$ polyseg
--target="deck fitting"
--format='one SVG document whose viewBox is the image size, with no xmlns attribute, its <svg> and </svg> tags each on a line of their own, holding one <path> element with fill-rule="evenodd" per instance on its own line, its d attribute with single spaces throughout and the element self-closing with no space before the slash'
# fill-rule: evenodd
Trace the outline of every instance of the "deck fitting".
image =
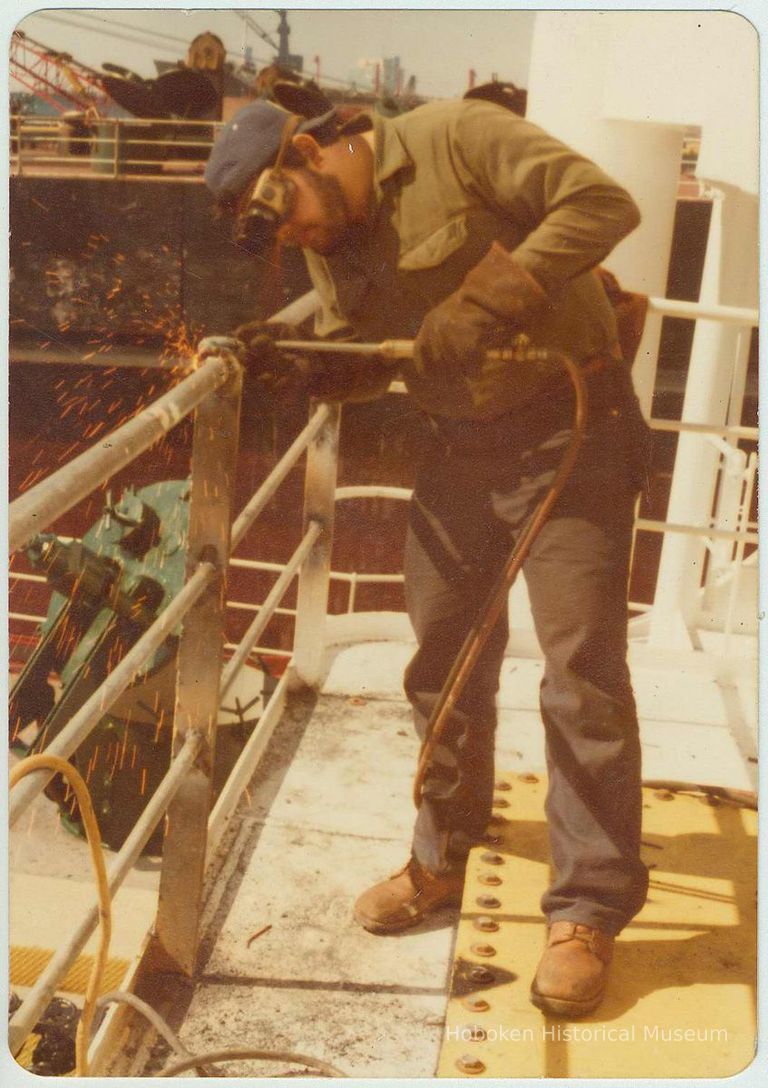
<svg viewBox="0 0 768 1088">
<path fill-rule="evenodd" d="M 495 947 L 489 944 L 473 944 L 469 950 L 475 955 L 489 958 L 495 956 L 497 952 Z"/>
<path fill-rule="evenodd" d="M 470 1011 L 476 1013 L 488 1011 L 490 1008 L 490 1004 L 485 998 L 479 997 L 467 997 L 462 1002 L 463 1006 Z"/>
<path fill-rule="evenodd" d="M 455 1062 L 457 1068 L 462 1072 L 467 1074 L 476 1075 L 484 1072 L 486 1067 L 481 1060 L 470 1055 L 464 1055 Z"/>
<path fill-rule="evenodd" d="M 499 928 L 499 923 L 489 916 L 478 916 L 473 923 L 475 929 L 484 932 L 496 932 Z"/>
</svg>

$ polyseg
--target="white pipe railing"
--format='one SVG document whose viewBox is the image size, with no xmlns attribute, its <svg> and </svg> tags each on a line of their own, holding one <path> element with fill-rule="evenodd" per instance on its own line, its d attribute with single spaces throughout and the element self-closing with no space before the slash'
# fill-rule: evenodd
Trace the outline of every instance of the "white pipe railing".
<svg viewBox="0 0 768 1088">
<path fill-rule="evenodd" d="M 222 127 L 222 123 L 203 120 L 175 120 L 127 118 L 99 118 L 74 121 L 64 118 L 59 120 L 13 116 L 10 127 L 10 174 L 24 175 L 33 172 L 41 176 L 75 176 L 98 180 L 128 180 L 186 182 L 201 183 L 204 164 L 208 157 L 216 132 Z"/>
<path fill-rule="evenodd" d="M 327 418 L 327 406 L 316 413 L 243 510 L 233 526 L 233 550 L 240 543 L 250 526 L 262 511 L 274 492 L 303 454 L 307 444 L 319 431 Z M 717 307 L 652 297 L 649 308 L 654 312 L 676 318 L 716 320 L 750 326 L 757 322 L 757 311 L 732 307 Z M 757 441 L 759 429 L 731 423 L 722 425 L 652 418 L 649 422 L 652 430 L 669 433 L 687 433 Z M 735 532 L 708 525 L 688 526 L 659 519 L 639 519 L 636 528 L 648 531 L 702 536 L 709 540 L 733 541 L 741 538 L 741 534 L 750 527 L 742 522 L 741 528 Z M 405 499 L 410 497 L 409 489 L 379 485 L 337 487 L 336 501 L 366 497 Z M 402 582 L 402 575 L 331 571 L 330 580 L 350 583 L 353 598 L 354 587 L 360 583 L 375 584 Z M 282 571 L 284 564 L 237 558 L 230 558 L 230 565 L 247 569 Z M 294 320 L 302 320 L 311 313 L 314 306 L 314 294 L 310 293 L 292 306 L 300 308 L 300 313 L 291 314 Z M 242 602 L 228 602 L 231 608 L 255 611 L 262 606 Z M 11 576 L 30 581 L 36 580 L 45 581 L 39 576 L 19 573 Z M 756 543 L 757 538 L 754 532 L 744 537 L 745 543 Z M 279 614 L 295 616 L 295 609 L 281 609 Z M 15 618 L 32 620 L 38 618 L 16 613 Z"/>
<path fill-rule="evenodd" d="M 662 316 L 694 320 L 710 320 L 725 324 L 729 324 L 746 327 L 754 327 L 758 325 L 759 319 L 757 310 L 749 308 L 715 305 L 653 297 L 649 301 L 649 311 Z"/>
<path fill-rule="evenodd" d="M 221 356 L 214 356 L 156 401 L 108 436 L 12 502 L 9 509 L 9 550 L 14 551 L 22 548 L 36 535 L 86 497 L 100 484 L 125 467 L 173 428 L 214 390 L 224 384 L 230 373 L 231 361 Z"/>
<path fill-rule="evenodd" d="M 13 511 L 12 530 L 14 540 L 26 543 L 30 535 L 29 524 L 32 517 L 44 528 L 46 517 L 53 519 L 74 505 L 86 485 L 72 486 L 72 479 L 83 471 L 89 483 L 98 484 L 133 458 L 156 438 L 158 426 L 163 433 L 184 417 L 179 405 L 189 411 L 228 378 L 225 371 L 220 381 L 221 360 L 212 359 L 163 398 L 160 410 L 157 403 L 115 432 L 106 457 L 90 450 L 23 496 Z M 202 598 L 217 571 L 215 562 L 201 562 L 184 587 L 45 750 L 68 758 L 84 740 L 154 652 Z M 201 749 L 209 743 L 203 731 L 188 730 L 168 772 L 133 829 L 109 874 L 110 890 L 114 890 L 138 856 L 160 818 L 172 804 L 178 806 L 180 793 Z M 320 522 L 311 519 L 304 536 L 239 645 L 222 644 L 234 653 L 220 674 L 218 692 L 223 696 L 253 652 L 287 653 L 258 647 L 256 642 L 276 611 L 293 578 L 311 556 L 326 528 Z M 254 735 L 244 750 L 210 817 L 203 851 L 212 847 L 231 814 L 277 721 L 287 688 L 288 674 L 284 676 L 268 702 Z M 93 910 L 82 919 L 73 935 L 54 957 L 9 1025 L 14 1054 L 20 1047 L 59 983 L 94 929 L 98 913 Z M 327 424 L 330 409 L 321 405 L 287 454 L 234 522 L 233 543 L 238 543 L 304 451 L 315 441 Z M 11 820 L 15 821 L 53 776 L 43 770 L 21 781 L 12 791 Z M 19 573 L 22 580 L 38 580 L 38 576 Z M 195 463 L 193 454 L 193 500 L 195 491 Z M 217 433 L 208 423 L 206 432 Z"/>
<path fill-rule="evenodd" d="M 287 565 L 226 557 L 236 567 L 282 571 L 240 643 L 221 643 L 233 654 L 219 675 L 219 695 L 225 694 L 251 655 L 258 652 L 288 656 L 288 652 L 259 647 L 257 643 L 296 574 L 300 572 L 299 599 L 296 610 L 281 609 L 282 614 L 297 614 L 293 675 L 315 684 L 320 676 L 328 586 L 331 579 L 349 583 L 349 608 L 354 608 L 356 588 L 363 583 L 402 583 L 403 575 L 332 571 L 329 564 L 335 501 L 372 497 L 402 500 L 409 497 L 408 489 L 375 485 L 336 488 L 338 409 L 324 404 L 315 410 L 309 422 L 232 524 L 231 549 L 237 546 L 304 452 L 310 449 L 303 538 Z M 21 548 L 39 531 L 151 445 L 231 377 L 231 360 L 215 356 L 107 439 L 17 499 L 11 506 L 11 547 Z M 215 575 L 215 564 L 202 562 L 172 602 L 46 750 L 68 757 L 76 749 L 158 646 L 201 597 Z M 187 732 L 166 776 L 117 856 L 109 876 L 110 888 L 117 887 L 193 768 L 207 738 L 195 729 Z M 207 860 L 256 765 L 277 720 L 292 674 L 289 670 L 281 680 L 207 822 Z M 710 540 L 726 540 L 735 543 L 737 568 L 731 589 L 727 626 L 732 629 L 739 568 L 745 564 L 744 546 L 758 542 L 748 520 L 757 460 L 752 454 L 734 529 L 639 519 L 636 528 L 654 532 L 695 535 Z M 12 1045 L 16 1053 L 61 978 L 97 924 L 94 909 L 81 922 L 71 940 L 59 951 L 10 1023 Z M 668 316 L 721 321 L 746 327 L 757 322 L 756 311 L 706 306 L 653 299 L 651 308 Z M 755 440 L 757 429 L 738 426 L 731 414 L 727 425 L 651 420 L 654 430 L 702 433 L 733 440 Z M 13 789 L 10 818 L 14 821 L 52 776 L 42 772 Z M 278 318 L 300 320 L 312 310 L 313 296 L 306 296 Z M 39 577 L 18 572 L 19 580 L 36 581 Z M 639 604 L 636 610 L 647 611 L 653 607 Z"/>
<path fill-rule="evenodd" d="M 208 493 L 210 459 L 205 457 L 213 421 L 220 413 L 239 414 L 240 371 L 231 356 L 212 357 L 163 396 L 108 437 L 22 495 L 10 507 L 10 547 L 22 548 L 39 532 L 144 451 L 196 408 L 205 433 L 194 427 L 198 463 L 193 456 L 192 477 L 193 499 L 190 520 L 200 522 L 200 499 Z M 93 730 L 152 653 L 162 645 L 184 617 L 191 616 L 213 581 L 222 577 L 215 561 L 188 562 L 189 577 L 185 585 L 44 751 L 67 758 Z M 164 780 L 153 795 L 116 858 L 108 877 L 111 892 L 117 889 L 162 817 L 183 789 L 206 738 L 203 732 L 192 729 L 182 738 Z M 69 940 L 57 951 L 9 1023 L 12 1052 L 18 1051 L 60 982 L 98 922 L 98 907 L 85 914 Z M 13 823 L 53 777 L 48 771 L 35 772 L 20 780 L 11 791 L 10 814 Z M 226 384 L 230 392 L 213 403 L 210 395 Z M 171 850 L 164 852 L 164 864 L 172 864 Z M 238 439 L 231 426 L 225 429 L 231 438 Z"/>
<path fill-rule="evenodd" d="M 204 738 L 200 734 L 190 733 L 110 867 L 107 874 L 108 887 L 112 896 L 119 888 L 182 784 L 184 777 L 192 767 L 202 747 Z M 55 953 L 9 1022 L 9 1045 L 12 1053 L 16 1054 L 55 993 L 60 982 L 70 968 L 96 928 L 99 918 L 99 907 L 96 905 L 89 909 L 70 936 Z"/>
</svg>

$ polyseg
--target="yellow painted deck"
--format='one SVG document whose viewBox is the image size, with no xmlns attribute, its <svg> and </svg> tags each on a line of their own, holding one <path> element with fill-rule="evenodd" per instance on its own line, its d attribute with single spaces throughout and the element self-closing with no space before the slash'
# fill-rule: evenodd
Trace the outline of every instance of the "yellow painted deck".
<svg viewBox="0 0 768 1088">
<path fill-rule="evenodd" d="M 69 880 L 37 874 L 14 873 L 10 882 L 10 921 L 9 980 L 11 990 L 22 996 L 34 985 L 74 926 L 79 913 L 84 914 L 95 900 L 95 881 Z M 113 913 L 114 923 L 109 957 L 99 991 L 102 995 L 121 987 L 143 937 L 154 916 L 155 894 L 152 889 L 129 887 L 119 891 L 119 910 Z M 57 988 L 56 994 L 81 1005 L 90 978 L 99 937 L 97 930 L 88 941 L 85 951 L 77 957 Z M 15 1059 L 20 1066 L 30 1068 L 39 1036 L 33 1032 Z"/>
<path fill-rule="evenodd" d="M 544 930 L 538 902 L 548 880 L 548 848 L 543 806 L 546 783 L 535 775 L 504 776 L 491 829 L 500 842 L 472 850 L 456 944 L 454 975 L 437 1075 L 445 1077 L 724 1077 L 737 1073 L 752 1061 L 756 1042 L 756 813 L 727 803 L 713 805 L 704 797 L 678 794 L 668 799 L 644 789 L 643 856 L 652 869 L 648 903 L 618 939 L 607 997 L 596 1013 L 575 1022 L 546 1017 L 529 1003 L 528 990 L 543 946 Z M 487 982 L 477 981 L 479 967 L 493 973 Z"/>
</svg>

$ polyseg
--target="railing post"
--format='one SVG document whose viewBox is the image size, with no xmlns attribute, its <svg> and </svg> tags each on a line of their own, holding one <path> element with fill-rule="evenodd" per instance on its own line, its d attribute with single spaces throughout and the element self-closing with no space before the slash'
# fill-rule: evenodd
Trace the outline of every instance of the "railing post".
<svg viewBox="0 0 768 1088">
<path fill-rule="evenodd" d="M 190 731 L 204 734 L 205 743 L 200 757 L 188 772 L 167 814 L 153 955 L 163 969 L 191 974 L 194 968 L 199 936 L 208 821 L 212 798 L 212 779 L 223 647 L 225 573 L 229 557 L 232 505 L 238 443 L 242 370 L 232 356 L 230 379 L 200 403 L 195 413 L 187 571 L 188 578 L 202 560 L 215 564 L 217 574 L 184 620 L 178 651 L 173 750 L 175 756 Z"/>
<path fill-rule="evenodd" d="M 322 678 L 323 668 L 325 624 L 328 600 L 338 461 L 338 448 L 340 417 L 340 405 L 330 405 L 328 418 L 308 449 L 305 482 L 304 517 L 304 532 L 312 519 L 320 523 L 322 531 L 301 568 L 299 576 L 296 623 L 294 641 L 293 675 L 296 686 L 316 687 Z"/>
</svg>

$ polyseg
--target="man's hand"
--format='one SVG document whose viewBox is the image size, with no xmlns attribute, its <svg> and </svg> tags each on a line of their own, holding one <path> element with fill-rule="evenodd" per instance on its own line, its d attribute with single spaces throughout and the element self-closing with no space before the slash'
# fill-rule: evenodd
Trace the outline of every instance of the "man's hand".
<svg viewBox="0 0 768 1088">
<path fill-rule="evenodd" d="M 307 395 L 321 400 L 338 401 L 364 401 L 376 398 L 387 390 L 393 371 L 379 361 L 341 352 L 307 353 L 288 352 L 277 347 L 276 342 L 282 340 L 313 340 L 312 336 L 287 323 L 254 321 L 239 326 L 231 337 L 208 337 L 198 345 L 198 357 L 202 359 L 225 350 L 235 351 L 264 392 L 286 399 Z"/>
<path fill-rule="evenodd" d="M 283 396 L 301 393 L 309 388 L 312 369 L 311 363 L 306 357 L 286 352 L 276 346 L 276 341 L 306 339 L 295 326 L 282 322 L 263 322 L 256 321 L 243 324 L 235 330 L 234 336 L 245 345 L 246 354 L 245 361 L 249 373 L 253 375 L 264 389 Z"/>
<path fill-rule="evenodd" d="M 459 288 L 426 314 L 415 342 L 415 357 L 417 370 L 422 373 L 436 373 L 444 368 L 451 372 L 478 376 L 478 368 L 482 368 L 486 350 L 509 342 L 548 306 L 547 296 L 535 279 L 495 241 L 487 254 L 467 275 Z"/>
</svg>

